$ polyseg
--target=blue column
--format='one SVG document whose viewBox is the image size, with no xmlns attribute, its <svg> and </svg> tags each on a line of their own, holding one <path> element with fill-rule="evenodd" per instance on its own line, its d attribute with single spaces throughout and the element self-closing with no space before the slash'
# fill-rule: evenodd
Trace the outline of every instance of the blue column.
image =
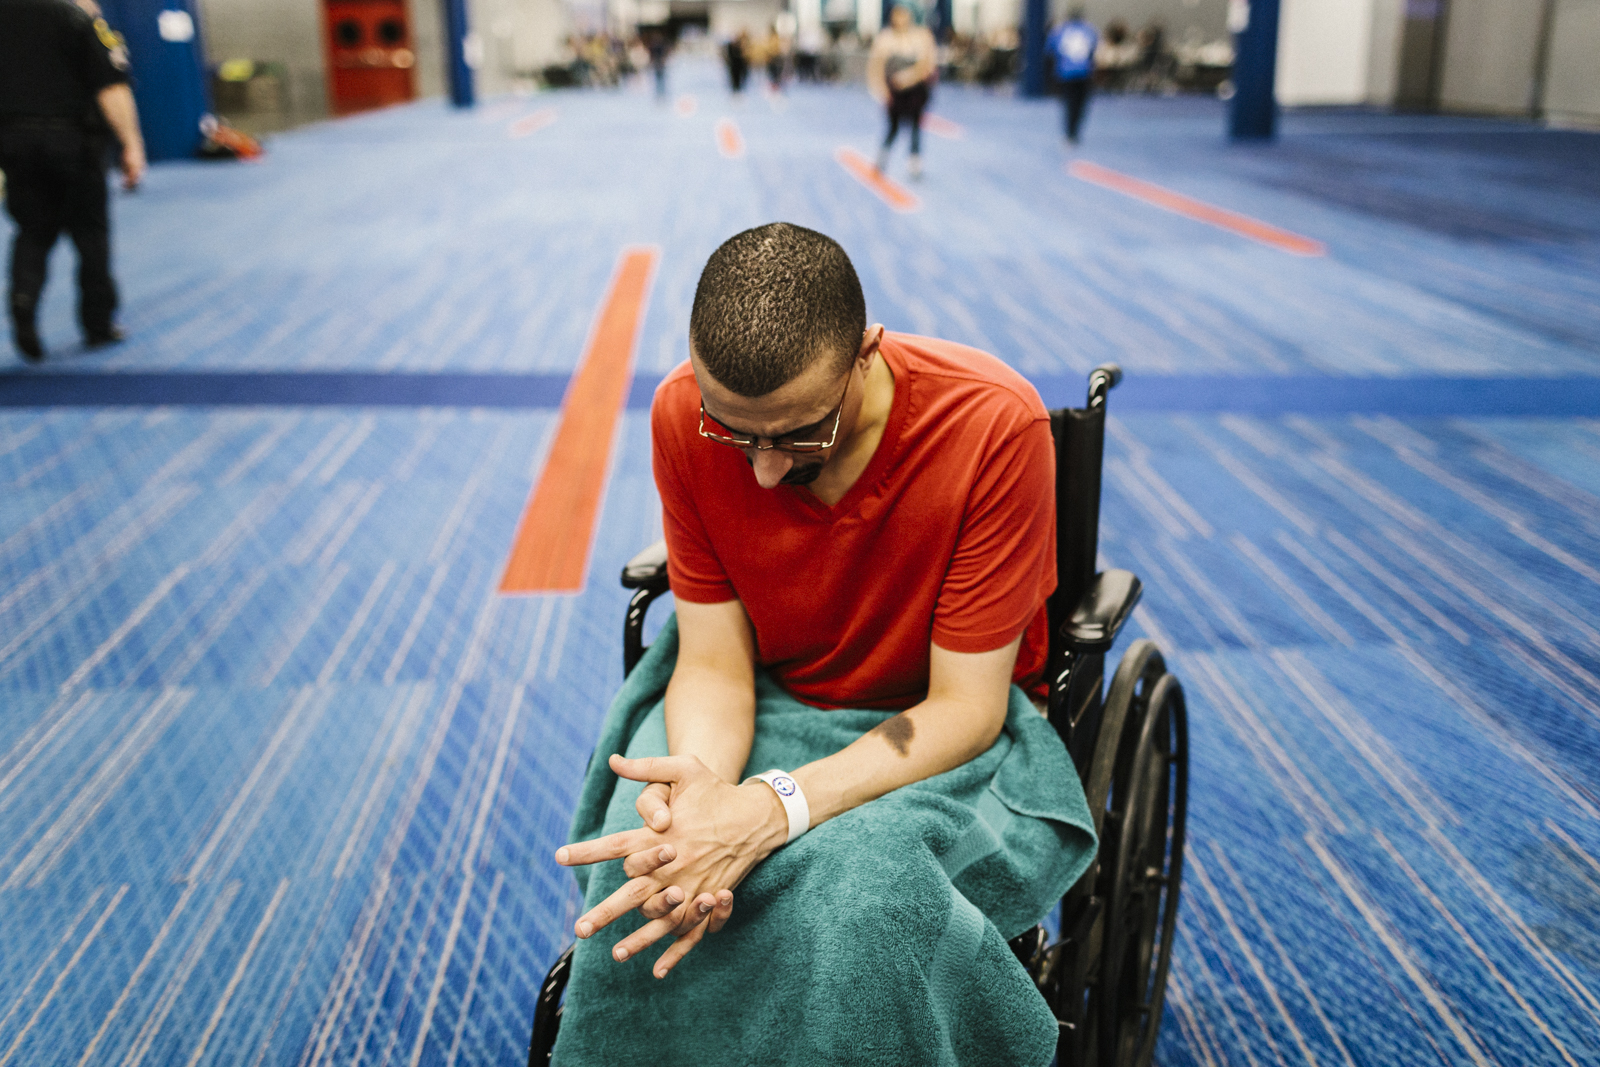
<svg viewBox="0 0 1600 1067">
<path fill-rule="evenodd" d="M 453 105 L 462 108 L 474 106 L 475 98 L 472 68 L 467 63 L 466 50 L 469 33 L 466 0 L 444 0 L 445 30 L 450 96 Z"/>
<path fill-rule="evenodd" d="M 193 157 L 201 139 L 198 122 L 210 109 L 209 89 L 202 58 L 198 10 L 194 0 L 101 0 L 105 19 L 127 41 L 135 99 L 148 158 L 155 160 Z"/>
<path fill-rule="evenodd" d="M 1246 24 L 1240 29 L 1235 21 L 1235 58 L 1233 72 L 1235 94 L 1231 102 L 1229 133 L 1234 140 L 1269 140 L 1274 137 L 1277 112 L 1275 97 L 1275 76 L 1279 21 L 1279 0 L 1247 0 L 1241 13 Z"/>
<path fill-rule="evenodd" d="M 1040 97 L 1046 95 L 1045 45 L 1048 34 L 1049 5 L 1047 0 L 1025 0 L 1021 40 L 1022 64 L 1020 89 L 1024 97 Z"/>
</svg>

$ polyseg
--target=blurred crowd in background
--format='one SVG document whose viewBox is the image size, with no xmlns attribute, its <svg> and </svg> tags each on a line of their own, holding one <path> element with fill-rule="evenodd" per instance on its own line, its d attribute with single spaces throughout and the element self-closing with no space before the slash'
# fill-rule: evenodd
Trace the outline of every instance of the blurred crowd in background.
<svg viewBox="0 0 1600 1067">
<path fill-rule="evenodd" d="M 631 39 L 607 33 L 570 36 L 560 60 L 537 71 L 537 81 L 545 88 L 616 87 L 673 55 L 716 56 L 728 67 L 731 87 L 740 92 L 753 72 L 770 88 L 780 90 L 791 82 L 862 81 L 871 41 L 862 39 L 851 24 L 835 24 L 813 34 L 796 33 L 792 20 L 781 17 L 763 34 L 745 32 L 717 41 L 697 25 L 642 26 Z M 1227 37 L 1207 41 L 1193 28 L 1181 40 L 1173 40 L 1158 21 L 1135 30 L 1116 18 L 1102 26 L 1094 60 L 1094 85 L 1098 91 L 1171 95 L 1182 92 L 1229 93 L 1233 48 Z M 1019 32 L 1010 27 L 983 34 L 952 33 L 939 45 L 939 80 L 998 89 L 1013 83 L 1020 69 Z"/>
</svg>

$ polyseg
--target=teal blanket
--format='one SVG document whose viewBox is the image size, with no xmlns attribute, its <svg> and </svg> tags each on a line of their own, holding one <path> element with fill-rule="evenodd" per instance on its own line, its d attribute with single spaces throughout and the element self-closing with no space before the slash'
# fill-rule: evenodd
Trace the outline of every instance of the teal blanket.
<svg viewBox="0 0 1600 1067">
<path fill-rule="evenodd" d="M 762 862 L 735 891 L 733 918 L 721 932 L 708 936 L 662 981 L 650 969 L 666 941 L 619 965 L 609 955 L 616 942 L 644 922 L 636 912 L 578 944 L 554 1061 L 557 1067 L 745 1067 L 752 1064 L 934 1065 L 1044 1067 L 1054 1054 L 1058 1024 L 1006 942 L 1040 920 L 1090 863 L 1095 846 L 1093 826 L 1078 779 L 1060 738 L 1014 686 L 1004 731 L 989 751 L 956 769 L 901 789 L 828 821 Z M 674 618 L 626 682 L 608 713 L 580 795 L 570 840 L 584 840 L 641 825 L 633 805 L 643 785 L 618 778 L 608 768 L 609 753 L 638 757 L 667 753 L 663 694 L 677 657 L 677 633 Z M 760 673 L 755 738 L 746 774 L 798 767 L 843 748 L 891 714 L 882 711 L 822 710 L 802 704 Z M 618 860 L 575 870 L 590 908 L 626 881 Z"/>
</svg>

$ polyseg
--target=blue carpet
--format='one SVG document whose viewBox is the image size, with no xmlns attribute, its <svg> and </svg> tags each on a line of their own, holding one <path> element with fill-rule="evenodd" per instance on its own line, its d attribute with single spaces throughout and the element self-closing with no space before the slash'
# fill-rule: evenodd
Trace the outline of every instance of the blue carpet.
<svg viewBox="0 0 1600 1067">
<path fill-rule="evenodd" d="M 1328 243 L 1326 259 L 1296 259 L 1065 176 L 1053 106 L 943 88 L 935 106 L 967 136 L 929 142 L 922 213 L 895 216 L 831 161 L 839 142 L 869 150 L 879 118 L 861 94 L 822 88 L 728 105 L 709 70 L 681 63 L 672 74 L 702 105 L 686 119 L 633 90 L 498 101 L 468 115 L 429 102 L 283 135 L 260 166 L 163 165 L 115 210 L 129 343 L 90 354 L 71 347 L 70 259 L 59 253 L 43 322 L 57 358 L 0 385 L 0 1064 L 502 1064 L 522 1062 L 536 986 L 576 916 L 572 881 L 550 861 L 619 669 L 620 563 L 660 532 L 648 456 L 648 388 L 682 357 L 693 282 L 708 251 L 736 229 L 781 216 L 834 233 L 854 255 L 875 320 L 990 348 L 1034 378 L 1052 403 L 1076 401 L 1085 370 L 1110 358 L 1130 371 L 1111 401 L 1102 554 L 1142 575 L 1147 593 L 1130 629 L 1159 640 L 1189 691 L 1194 742 L 1191 858 L 1159 1062 L 1188 1065 L 1600 1064 L 1600 189 L 1600 138 L 1480 121 L 1326 112 L 1287 115 L 1277 147 L 1228 147 L 1215 101 L 1095 100 L 1084 157 Z M 618 251 L 640 241 L 663 248 L 584 594 L 499 598 L 493 588 Z M 717 155 L 711 125 L 725 113 L 739 121 L 749 153 L 736 162 Z M 506 123 L 553 104 L 557 124 L 515 140 Z"/>
</svg>

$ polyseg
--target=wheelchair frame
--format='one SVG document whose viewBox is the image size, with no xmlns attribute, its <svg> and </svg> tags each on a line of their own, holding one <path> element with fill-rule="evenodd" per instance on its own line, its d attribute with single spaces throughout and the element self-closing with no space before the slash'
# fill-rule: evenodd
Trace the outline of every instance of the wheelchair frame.
<svg viewBox="0 0 1600 1067">
<path fill-rule="evenodd" d="M 1095 860 L 1060 902 L 1060 939 L 1052 944 L 1042 923 L 1009 942 L 1058 1019 L 1058 1067 L 1148 1067 L 1158 1038 L 1179 904 L 1186 828 L 1188 769 L 1187 717 L 1183 691 L 1153 641 L 1138 640 L 1124 654 L 1107 690 L 1104 677 L 1105 658 L 1142 595 L 1141 581 L 1128 570 L 1096 571 L 1106 405 L 1109 392 L 1122 378 L 1120 367 L 1108 363 L 1089 373 L 1086 407 L 1050 412 L 1056 455 L 1058 589 L 1049 599 L 1048 718 L 1063 740 L 1082 781 L 1100 843 Z M 624 674 L 642 659 L 644 618 L 652 602 L 669 591 L 664 540 L 640 552 L 622 569 L 621 585 L 633 590 L 624 623 Z M 551 1062 L 574 945 L 568 947 L 552 967 L 539 991 L 529 1051 L 529 1067 L 545 1067 Z"/>
</svg>

